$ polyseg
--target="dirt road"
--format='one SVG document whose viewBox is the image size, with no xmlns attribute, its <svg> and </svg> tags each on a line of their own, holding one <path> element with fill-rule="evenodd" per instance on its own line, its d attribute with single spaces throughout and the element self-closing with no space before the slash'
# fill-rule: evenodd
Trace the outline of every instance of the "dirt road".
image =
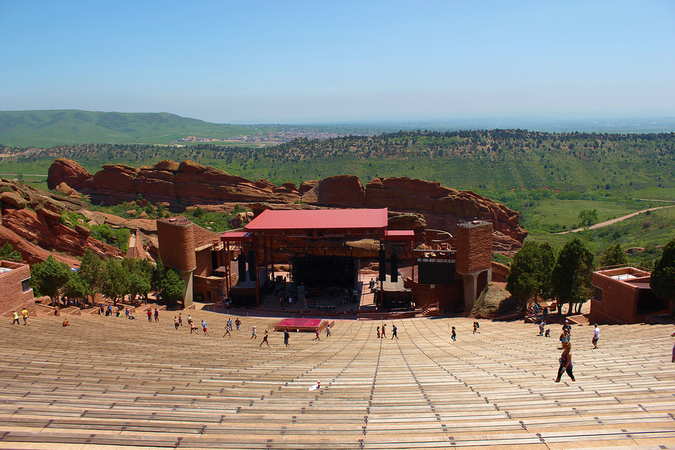
<svg viewBox="0 0 675 450">
<path fill-rule="evenodd" d="M 586 228 L 583 227 L 572 230 L 567 231 L 558 233 L 556 234 L 561 234 L 574 233 L 586 230 L 592 230 L 608 226 L 627 219 L 649 211 L 660 210 L 660 209 L 671 208 L 675 207 L 675 205 L 668 206 L 656 207 L 634 212 L 630 214 L 599 223 Z"/>
</svg>

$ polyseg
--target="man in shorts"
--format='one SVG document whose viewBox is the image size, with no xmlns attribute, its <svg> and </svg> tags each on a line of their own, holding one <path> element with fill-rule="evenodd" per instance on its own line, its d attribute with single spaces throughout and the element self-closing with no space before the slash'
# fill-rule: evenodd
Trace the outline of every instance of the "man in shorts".
<svg viewBox="0 0 675 450">
<path fill-rule="evenodd" d="M 594 332 L 592 340 L 592 344 L 594 345 L 594 349 L 596 349 L 598 348 L 597 343 L 599 339 L 599 337 L 600 331 L 598 326 L 597 323 L 594 323 Z"/>
<path fill-rule="evenodd" d="M 201 324 L 203 329 L 203 332 L 205 336 L 209 336 L 209 334 L 207 328 L 207 324 L 205 320 L 204 321 L 203 319 Z"/>
</svg>

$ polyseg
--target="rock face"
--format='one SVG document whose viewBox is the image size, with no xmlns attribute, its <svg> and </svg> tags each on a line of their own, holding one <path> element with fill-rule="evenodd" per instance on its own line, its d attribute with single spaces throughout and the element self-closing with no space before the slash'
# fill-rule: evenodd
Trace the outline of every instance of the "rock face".
<svg viewBox="0 0 675 450">
<path fill-rule="evenodd" d="M 244 202 L 267 201 L 277 203 L 291 203 L 300 198 L 300 193 L 291 182 L 279 187 L 265 180 L 253 182 L 240 177 L 231 175 L 224 171 L 189 161 L 185 161 L 179 164 L 172 161 L 162 161 L 154 165 L 138 169 L 122 164 L 114 164 L 104 165 L 102 170 L 93 175 L 74 161 L 60 158 L 49 168 L 48 185 L 51 190 L 63 182 L 82 194 L 89 195 L 92 201 L 104 204 L 116 204 L 126 201 L 135 201 L 139 194 L 152 203 L 165 202 L 174 207 L 183 207 L 196 204 L 217 204 L 225 202 Z"/>
<path fill-rule="evenodd" d="M 357 177 L 347 176 L 338 176 L 324 179 L 318 182 L 301 197 L 303 202 L 318 206 L 378 208 L 387 207 L 391 210 L 402 212 L 419 213 L 423 214 L 428 228 L 455 231 L 458 221 L 477 218 L 491 220 L 496 231 L 506 237 L 522 243 L 527 234 L 519 225 L 519 213 L 491 200 L 469 191 L 460 191 L 442 186 L 439 183 L 407 178 L 376 178 L 370 181 L 364 189 Z"/>
<path fill-rule="evenodd" d="M 87 204 L 79 200 L 42 191 L 23 185 L 1 179 L 0 189 L 4 190 L 0 196 L 1 219 L 0 224 L 0 246 L 9 241 L 15 250 L 19 251 L 24 259 L 31 265 L 45 260 L 51 255 L 73 267 L 79 266 L 79 261 L 63 254 L 82 256 L 86 249 L 91 249 L 101 257 L 120 257 L 124 254 L 118 249 L 91 237 L 89 228 L 77 224 L 73 230 L 60 222 L 63 212 L 83 212 L 92 216 L 99 213 L 90 213 L 83 209 Z"/>
<path fill-rule="evenodd" d="M 455 232 L 459 221 L 477 218 L 491 220 L 495 231 L 496 248 L 505 251 L 519 248 L 527 234 L 519 225 L 519 213 L 491 200 L 469 191 L 460 191 L 442 186 L 438 183 L 408 178 L 374 178 L 364 187 L 357 176 L 343 175 L 303 182 L 298 189 L 290 182 L 279 187 L 265 180 L 252 181 L 190 161 L 181 162 L 163 161 L 151 166 L 138 169 L 121 164 L 105 165 L 102 170 L 93 175 L 73 161 L 58 158 L 49 169 L 48 185 L 51 189 L 64 182 L 78 192 L 89 195 L 93 202 L 116 204 L 137 199 L 138 194 L 153 203 L 165 202 L 176 208 L 184 208 L 190 205 L 214 205 L 231 202 L 284 205 L 288 207 L 378 208 L 387 207 L 390 211 L 405 214 L 418 214 L 420 218 L 405 217 L 396 220 L 401 228 L 406 221 L 415 228 L 425 227 Z"/>
</svg>

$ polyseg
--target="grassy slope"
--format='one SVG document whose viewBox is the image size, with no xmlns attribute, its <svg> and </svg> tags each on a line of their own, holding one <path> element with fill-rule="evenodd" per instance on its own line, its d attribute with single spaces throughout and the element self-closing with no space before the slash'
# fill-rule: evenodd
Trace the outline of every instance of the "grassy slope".
<svg viewBox="0 0 675 450">
<path fill-rule="evenodd" d="M 95 112 L 75 110 L 62 110 L 60 111 L 22 111 L 0 112 L 0 142 L 7 146 L 28 147 L 47 147 L 92 142 L 167 144 L 173 140 L 192 135 L 205 137 L 224 138 L 251 133 L 251 127 L 222 124 L 215 124 L 165 113 L 133 113 Z"/>
</svg>

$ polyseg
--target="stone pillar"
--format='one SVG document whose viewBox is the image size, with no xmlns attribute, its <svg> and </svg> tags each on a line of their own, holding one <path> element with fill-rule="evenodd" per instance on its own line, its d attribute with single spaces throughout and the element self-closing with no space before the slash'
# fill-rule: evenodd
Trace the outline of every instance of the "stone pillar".
<svg viewBox="0 0 675 450">
<path fill-rule="evenodd" d="M 186 290 L 185 291 L 183 301 L 183 308 L 187 308 L 193 304 L 193 288 L 194 280 L 193 271 L 180 271 L 179 274 L 181 278 L 185 283 Z"/>
</svg>

